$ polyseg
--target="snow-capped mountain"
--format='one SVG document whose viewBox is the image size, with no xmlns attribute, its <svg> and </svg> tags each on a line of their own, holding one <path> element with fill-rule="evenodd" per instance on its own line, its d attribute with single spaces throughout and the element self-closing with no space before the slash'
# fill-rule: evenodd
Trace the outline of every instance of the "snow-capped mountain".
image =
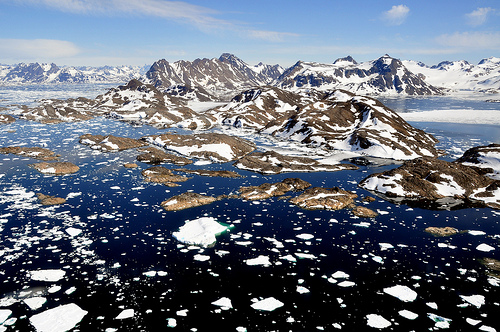
<svg viewBox="0 0 500 332">
<path fill-rule="evenodd" d="M 445 61 L 433 66 L 428 66 L 423 63 L 407 60 L 402 63 L 414 73 L 425 76 L 425 81 L 435 86 L 460 91 L 489 92 L 498 92 L 500 89 L 500 58 L 491 57 L 482 60 L 476 65 L 470 63 L 464 60 L 456 61 Z"/>
<path fill-rule="evenodd" d="M 170 63 L 164 59 L 155 62 L 146 74 L 146 82 L 152 84 L 156 87 L 162 89 L 167 89 L 173 86 L 184 86 L 190 89 L 200 89 L 212 95 L 216 98 L 226 99 L 233 96 L 237 92 L 255 86 L 267 85 L 279 76 L 284 70 L 278 65 L 274 66 L 260 64 L 254 67 L 250 66 L 232 54 L 224 53 L 218 58 L 206 59 L 197 59 L 191 62 L 182 60 Z"/>
<path fill-rule="evenodd" d="M 342 89 L 358 94 L 381 95 L 394 95 L 398 94 L 409 95 L 427 95 L 442 94 L 441 90 L 426 82 L 419 76 L 407 69 L 400 60 L 384 55 L 378 59 L 362 63 L 358 63 L 350 56 L 336 60 L 333 64 L 325 64 L 299 61 L 293 66 L 287 69 L 276 81 L 276 85 L 282 89 L 293 90 L 308 88 L 313 88 L 321 90 Z"/>
<path fill-rule="evenodd" d="M 33 63 L 21 63 L 16 65 L 0 65 L 0 84 L 20 84 L 39 83 L 43 84 L 50 83 L 121 83 L 130 81 L 132 79 L 140 78 L 146 71 L 149 66 L 145 67 L 133 66 L 125 66 L 113 67 L 109 66 L 99 67 L 59 67 L 53 63 L 49 64 Z"/>
</svg>

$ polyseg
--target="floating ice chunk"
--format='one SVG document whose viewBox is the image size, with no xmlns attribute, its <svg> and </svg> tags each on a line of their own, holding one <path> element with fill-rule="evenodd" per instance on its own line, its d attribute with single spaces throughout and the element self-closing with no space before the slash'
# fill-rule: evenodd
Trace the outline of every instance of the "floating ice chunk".
<svg viewBox="0 0 500 332">
<path fill-rule="evenodd" d="M 250 259 L 245 260 L 246 264 L 249 265 L 253 266 L 255 265 L 270 266 L 271 264 L 270 260 L 268 256 L 260 255 L 258 257 Z"/>
<path fill-rule="evenodd" d="M 47 310 L 33 316 L 29 319 L 31 324 L 33 325 L 38 332 L 64 332 L 73 329 L 83 318 L 87 313 L 87 311 L 83 310 L 77 305 L 73 303 L 62 305 Z"/>
<path fill-rule="evenodd" d="M 475 326 L 479 324 L 480 323 L 482 322 L 479 320 L 472 319 L 470 318 L 466 318 L 466 322 L 470 324 L 471 325 Z"/>
<path fill-rule="evenodd" d="M 47 300 L 46 298 L 42 297 L 30 297 L 32 298 L 27 298 L 22 301 L 32 310 L 36 310 L 40 308 L 44 305 Z"/>
<path fill-rule="evenodd" d="M 55 282 L 59 281 L 60 280 L 65 276 L 66 272 L 63 270 L 52 269 L 48 269 L 46 270 L 42 270 L 30 271 L 29 274 L 32 280 L 40 281 Z"/>
<path fill-rule="evenodd" d="M 244 327 L 237 327 L 236 330 L 238 332 L 247 332 L 247 329 Z"/>
<path fill-rule="evenodd" d="M 135 312 L 134 309 L 125 309 L 114 319 L 126 319 L 134 317 Z"/>
<path fill-rule="evenodd" d="M 346 273 L 342 271 L 338 271 L 332 274 L 332 278 L 341 279 L 347 279 L 349 278 L 349 274 Z"/>
<path fill-rule="evenodd" d="M 201 218 L 189 221 L 189 220 L 182 226 L 180 227 L 178 232 L 174 232 L 173 235 L 178 241 L 189 244 L 193 244 L 202 246 L 206 247 L 216 242 L 216 235 L 217 235 L 225 231 L 228 227 L 222 225 L 217 222 L 215 218 L 211 217 L 201 217 Z"/>
<path fill-rule="evenodd" d="M 213 302 L 212 303 L 212 304 L 220 307 L 225 310 L 230 309 L 232 308 L 232 304 L 230 299 L 226 297 L 223 297 L 218 300 Z"/>
<path fill-rule="evenodd" d="M 168 318 L 167 321 L 167 327 L 173 328 L 177 326 L 177 323 L 175 318 Z"/>
<path fill-rule="evenodd" d="M 427 316 L 436 323 L 435 326 L 435 327 L 445 329 L 445 328 L 449 328 L 451 320 L 451 319 L 446 318 L 430 313 L 429 312 Z"/>
<path fill-rule="evenodd" d="M 316 256 L 312 254 L 302 253 L 295 253 L 295 254 L 298 258 L 305 259 L 316 259 Z"/>
<path fill-rule="evenodd" d="M 493 328 L 489 326 L 484 325 L 480 327 L 479 330 L 481 331 L 492 332 L 496 332 L 496 329 Z"/>
<path fill-rule="evenodd" d="M 338 286 L 343 287 L 352 287 L 356 285 L 355 282 L 344 280 L 346 281 L 343 281 L 339 283 L 338 282 Z"/>
<path fill-rule="evenodd" d="M 304 233 L 296 235 L 297 238 L 304 240 L 309 240 L 314 238 L 314 235 L 306 233 Z"/>
<path fill-rule="evenodd" d="M 470 230 L 467 232 L 471 235 L 476 236 L 485 235 L 487 234 L 483 231 Z"/>
<path fill-rule="evenodd" d="M 487 252 L 495 250 L 495 248 L 489 245 L 483 243 L 479 245 L 475 248 L 480 251 Z"/>
<path fill-rule="evenodd" d="M 289 254 L 281 257 L 279 258 L 285 260 L 292 262 L 296 262 L 297 261 L 295 257 L 293 255 Z"/>
<path fill-rule="evenodd" d="M 426 303 L 426 305 L 433 309 L 437 310 L 438 308 L 437 304 L 434 302 L 430 302 Z"/>
<path fill-rule="evenodd" d="M 389 287 L 382 290 L 386 293 L 399 299 L 404 302 L 412 302 L 416 299 L 417 295 L 417 293 L 413 290 L 406 286 L 400 285 Z"/>
<path fill-rule="evenodd" d="M 189 309 L 182 309 L 184 310 L 180 310 L 175 313 L 179 316 L 185 316 L 183 317 L 187 316 L 188 310 Z"/>
<path fill-rule="evenodd" d="M 0 324 L 2 324 L 9 318 L 12 313 L 12 311 L 7 309 L 0 309 Z"/>
<path fill-rule="evenodd" d="M 384 263 L 384 259 L 380 256 L 376 255 L 378 256 L 372 256 L 372 259 L 376 262 L 382 264 Z"/>
<path fill-rule="evenodd" d="M 79 235 L 82 231 L 81 229 L 73 228 L 74 227 L 70 227 L 66 229 L 66 231 L 69 235 L 73 237 Z"/>
<path fill-rule="evenodd" d="M 389 321 L 380 315 L 374 314 L 370 314 L 366 316 L 367 320 L 367 325 L 374 328 L 378 328 L 381 329 L 386 328 L 393 324 Z"/>
<path fill-rule="evenodd" d="M 156 271 L 149 271 L 145 272 L 142 274 L 148 277 L 154 277 L 158 274 L 157 273 Z"/>
<path fill-rule="evenodd" d="M 379 243 L 379 245 L 382 251 L 385 250 L 389 249 L 393 249 L 395 247 L 392 244 L 388 243 Z"/>
<path fill-rule="evenodd" d="M 273 311 L 278 308 L 282 307 L 285 304 L 278 300 L 273 297 L 270 297 L 256 302 L 251 305 L 252 308 L 256 310 L 269 311 Z"/>
<path fill-rule="evenodd" d="M 476 306 L 478 308 L 485 304 L 485 297 L 482 295 L 474 295 L 468 296 L 460 295 L 461 298 L 472 305 Z"/>
<path fill-rule="evenodd" d="M 110 188 L 110 189 L 115 190 L 120 190 L 122 189 L 118 186 L 113 186 L 111 187 Z"/>
<path fill-rule="evenodd" d="M 303 286 L 297 286 L 297 289 L 296 289 L 298 293 L 302 294 L 309 293 L 310 291 L 310 290 Z"/>
<path fill-rule="evenodd" d="M 210 256 L 207 255 L 197 254 L 193 256 L 194 260 L 199 261 L 206 261 L 210 260 Z"/>
<path fill-rule="evenodd" d="M 418 318 L 418 314 L 412 312 L 408 310 L 401 310 L 397 313 L 399 313 L 399 315 L 410 320 L 414 320 L 414 319 Z"/>
</svg>

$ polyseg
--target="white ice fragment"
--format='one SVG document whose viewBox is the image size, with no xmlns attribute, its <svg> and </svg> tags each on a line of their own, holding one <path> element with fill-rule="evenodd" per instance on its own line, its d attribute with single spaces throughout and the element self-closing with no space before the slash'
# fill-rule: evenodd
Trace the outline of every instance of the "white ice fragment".
<svg viewBox="0 0 500 332">
<path fill-rule="evenodd" d="M 300 294 L 302 294 L 309 293 L 310 291 L 310 290 L 303 286 L 297 286 L 297 287 L 296 291 Z"/>
<path fill-rule="evenodd" d="M 54 285 L 52 286 L 49 288 L 48 288 L 47 292 L 48 290 L 48 293 L 52 294 L 58 292 L 62 287 L 58 285 Z"/>
<path fill-rule="evenodd" d="M 180 310 L 175 313 L 179 316 L 187 316 L 188 310 L 189 309 L 182 309 L 184 310 Z"/>
<path fill-rule="evenodd" d="M 415 300 L 417 296 L 417 293 L 413 290 L 406 286 L 400 285 L 389 287 L 382 290 L 386 293 L 399 299 L 404 302 L 411 302 Z"/>
<path fill-rule="evenodd" d="M 36 310 L 42 307 L 44 303 L 48 300 L 44 297 L 30 297 L 32 298 L 27 298 L 22 301 L 32 310 Z"/>
<path fill-rule="evenodd" d="M 232 304 L 230 299 L 226 297 L 223 297 L 218 300 L 213 302 L 212 303 L 212 304 L 220 307 L 223 309 L 230 309 L 232 308 Z"/>
<path fill-rule="evenodd" d="M 344 280 L 346 281 L 343 281 L 339 283 L 338 282 L 338 286 L 343 287 L 351 287 L 355 286 L 355 282 Z"/>
<path fill-rule="evenodd" d="M 207 255 L 197 254 L 193 256 L 194 260 L 199 261 L 206 261 L 210 260 L 210 256 Z"/>
<path fill-rule="evenodd" d="M 332 274 L 332 278 L 341 279 L 347 279 L 349 278 L 349 274 L 346 273 L 342 271 L 338 271 Z"/>
<path fill-rule="evenodd" d="M 485 304 L 485 297 L 482 295 L 474 295 L 468 296 L 460 295 L 461 298 L 472 305 L 476 306 L 478 308 Z"/>
<path fill-rule="evenodd" d="M 304 233 L 296 235 L 297 238 L 305 240 L 309 240 L 314 238 L 314 235 L 306 233 Z"/>
<path fill-rule="evenodd" d="M 401 310 L 398 312 L 400 316 L 401 316 L 410 320 L 414 320 L 414 319 L 418 318 L 418 314 L 417 314 L 405 309 L 406 310 Z"/>
<path fill-rule="evenodd" d="M 7 309 L 0 309 L 0 324 L 2 324 L 9 318 L 12 313 L 12 311 Z"/>
<path fill-rule="evenodd" d="M 496 328 L 495 330 L 494 328 L 489 326 L 484 325 L 480 327 L 479 328 L 480 331 L 492 332 L 496 332 Z"/>
<path fill-rule="evenodd" d="M 227 227 L 222 225 L 217 222 L 215 218 L 211 217 L 202 217 L 197 219 L 189 221 L 189 220 L 182 226 L 179 229 L 179 231 L 173 233 L 173 236 L 179 241 L 184 243 L 198 245 L 206 247 L 216 242 L 216 235 L 217 235 L 227 230 Z"/>
<path fill-rule="evenodd" d="M 144 272 L 143 271 L 143 275 L 147 276 L 148 277 L 155 277 L 157 274 L 157 272 L 153 270 L 150 271 Z"/>
<path fill-rule="evenodd" d="M 250 259 L 245 260 L 246 264 L 251 266 L 258 265 L 266 266 L 270 266 L 271 264 L 270 260 L 268 256 L 260 255 L 258 257 Z"/>
<path fill-rule="evenodd" d="M 479 324 L 480 322 L 481 324 L 481 320 L 477 320 L 470 318 L 466 318 L 466 322 L 473 326 L 475 326 Z"/>
<path fill-rule="evenodd" d="M 79 235 L 82 231 L 81 229 L 73 228 L 74 227 L 70 227 L 66 229 L 66 231 L 69 235 L 73 237 Z"/>
<path fill-rule="evenodd" d="M 446 318 L 436 315 L 437 314 L 428 313 L 428 317 L 435 322 L 435 327 L 444 329 L 449 328 L 451 320 L 451 319 Z"/>
<path fill-rule="evenodd" d="M 134 313 L 135 315 L 134 309 L 125 309 L 114 319 L 126 319 L 134 317 Z"/>
<path fill-rule="evenodd" d="M 58 281 L 62 279 L 66 273 L 64 270 L 50 269 L 46 269 L 48 270 L 42 270 L 30 271 L 29 274 L 32 280 L 41 281 L 54 282 Z"/>
<path fill-rule="evenodd" d="M 393 249 L 395 247 L 392 244 L 388 243 L 379 243 L 379 245 L 382 251 L 385 250 L 389 249 Z"/>
<path fill-rule="evenodd" d="M 366 316 L 367 320 L 367 325 L 374 328 L 378 328 L 381 329 L 386 328 L 393 324 L 389 321 L 383 317 L 377 314 L 370 314 Z"/>
<path fill-rule="evenodd" d="M 252 308 L 256 310 L 269 311 L 273 311 L 278 308 L 282 307 L 285 304 L 278 300 L 273 297 L 270 297 L 256 302 L 251 305 Z"/>
<path fill-rule="evenodd" d="M 494 250 L 495 250 L 495 248 L 489 245 L 483 243 L 479 245 L 476 247 L 476 251 L 477 250 L 485 252 L 488 252 Z"/>
<path fill-rule="evenodd" d="M 434 302 L 427 302 L 426 305 L 435 310 L 439 309 L 438 308 L 437 304 Z"/>
<path fill-rule="evenodd" d="M 77 305 L 73 303 L 63 305 L 50 309 L 46 310 L 38 314 L 34 315 L 29 319 L 31 324 L 33 325 L 38 332 L 64 332 L 73 329 L 83 318 L 87 313 L 87 311 L 83 310 Z"/>
<path fill-rule="evenodd" d="M 168 318 L 167 321 L 167 327 L 173 328 L 177 326 L 177 323 L 175 318 Z"/>
<path fill-rule="evenodd" d="M 471 235 L 476 236 L 485 235 L 487 234 L 483 231 L 470 230 L 467 232 Z"/>
</svg>

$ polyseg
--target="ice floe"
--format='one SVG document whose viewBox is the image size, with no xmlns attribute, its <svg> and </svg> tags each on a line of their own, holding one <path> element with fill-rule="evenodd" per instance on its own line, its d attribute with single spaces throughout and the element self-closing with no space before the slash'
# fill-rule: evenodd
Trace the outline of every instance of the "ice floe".
<svg viewBox="0 0 500 332">
<path fill-rule="evenodd" d="M 228 229 L 228 227 L 224 226 L 217 222 L 215 218 L 211 217 L 203 217 L 193 220 L 189 220 L 182 226 L 181 226 L 177 232 L 173 232 L 172 235 L 179 241 L 184 243 L 191 244 L 199 245 L 204 247 L 208 247 L 216 242 L 216 235 L 220 234 Z"/>
<path fill-rule="evenodd" d="M 31 271 L 29 273 L 31 279 L 39 281 L 56 282 L 60 280 L 65 276 L 66 272 L 66 271 L 58 269 L 49 269 L 45 270 L 41 270 Z"/>
<path fill-rule="evenodd" d="M 368 314 L 366 317 L 367 321 L 367 325 L 374 328 L 383 329 L 388 327 L 392 325 L 393 324 L 382 316 L 377 314 Z"/>
<path fill-rule="evenodd" d="M 87 312 L 74 303 L 69 303 L 47 310 L 32 316 L 29 319 L 30 323 L 35 327 L 38 332 L 64 332 L 72 329 L 83 319 Z"/>
<path fill-rule="evenodd" d="M 250 306 L 256 310 L 267 311 L 273 311 L 283 306 L 285 304 L 284 303 L 278 300 L 273 297 L 269 297 L 261 300 L 258 300 Z"/>
</svg>

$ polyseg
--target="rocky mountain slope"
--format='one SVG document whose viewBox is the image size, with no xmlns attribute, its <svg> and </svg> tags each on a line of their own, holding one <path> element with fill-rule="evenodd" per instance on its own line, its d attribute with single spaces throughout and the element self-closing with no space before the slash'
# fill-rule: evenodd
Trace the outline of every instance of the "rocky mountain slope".
<svg viewBox="0 0 500 332">
<path fill-rule="evenodd" d="M 148 67 L 128 66 L 110 67 L 112 66 L 96 67 L 59 67 L 53 63 L 49 64 L 33 63 L 21 63 L 16 65 L 0 65 L 0 84 L 25 84 L 36 83 L 40 84 L 55 83 L 121 83 L 130 81 L 132 79 L 140 78 L 146 71 Z"/>
<path fill-rule="evenodd" d="M 404 65 L 415 74 L 419 74 L 425 77 L 425 81 L 435 86 L 454 90 L 463 91 L 488 92 L 494 93 L 500 91 L 500 58 L 491 57 L 482 60 L 476 65 L 470 63 L 464 60 L 456 61 L 445 61 L 433 66 L 428 66 L 422 63 L 413 61 L 403 61 Z"/>
</svg>

